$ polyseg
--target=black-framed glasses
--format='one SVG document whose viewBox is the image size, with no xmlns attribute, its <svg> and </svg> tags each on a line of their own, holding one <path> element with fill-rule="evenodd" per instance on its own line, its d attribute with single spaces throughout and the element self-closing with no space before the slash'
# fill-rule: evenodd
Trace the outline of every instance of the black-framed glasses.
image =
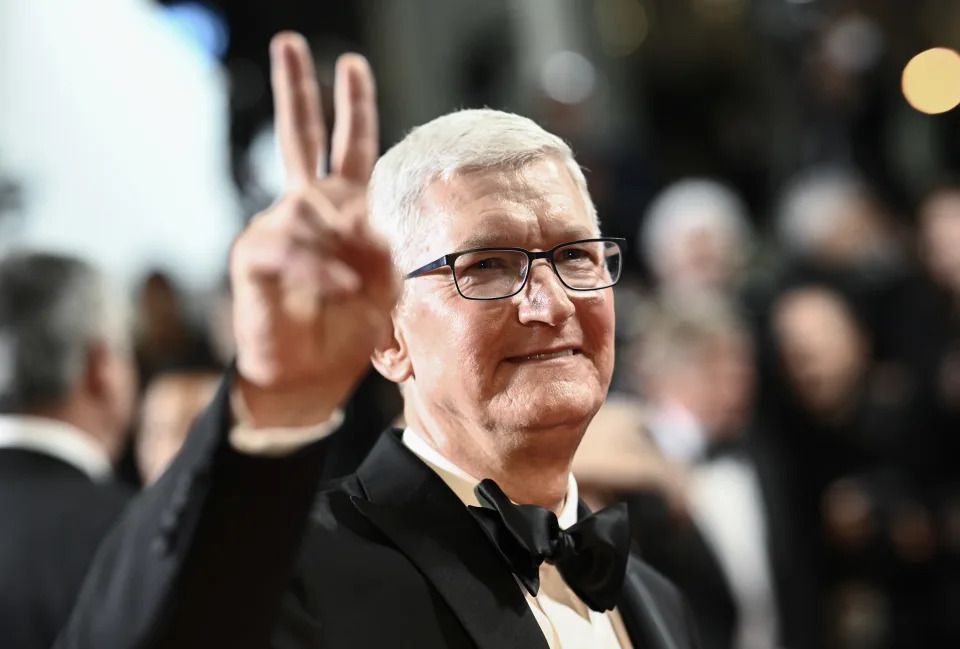
<svg viewBox="0 0 960 649">
<path fill-rule="evenodd" d="M 509 247 L 492 247 L 471 249 L 445 255 L 405 275 L 404 279 L 408 280 L 441 268 L 450 267 L 457 290 L 462 297 L 473 300 L 492 300 L 512 297 L 523 289 L 528 279 L 530 266 L 536 259 L 546 259 L 564 286 L 574 291 L 591 291 L 612 287 L 620 278 L 623 262 L 623 248 L 626 240 L 621 238 L 597 238 L 566 242 L 543 252 L 531 252 L 521 248 Z"/>
</svg>

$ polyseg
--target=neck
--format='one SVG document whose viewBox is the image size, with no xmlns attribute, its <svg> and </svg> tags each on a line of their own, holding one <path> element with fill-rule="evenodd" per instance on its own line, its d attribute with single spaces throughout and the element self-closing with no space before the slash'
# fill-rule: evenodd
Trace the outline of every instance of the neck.
<svg viewBox="0 0 960 649">
<path fill-rule="evenodd" d="M 550 510 L 559 515 L 564 505 L 568 489 L 572 459 L 583 431 L 570 429 L 491 431 L 468 428 L 459 420 L 452 420 L 441 425 L 433 418 L 421 416 L 408 400 L 405 410 L 406 424 L 418 433 L 439 453 L 463 471 L 478 479 L 492 478 L 513 502 L 520 504 L 533 504 Z M 576 440 L 571 444 L 556 443 L 558 440 Z"/>
<path fill-rule="evenodd" d="M 120 435 L 112 435 L 95 408 L 88 405 L 77 399 L 72 399 L 57 405 L 33 409 L 25 414 L 33 415 L 63 422 L 72 426 L 86 435 L 102 447 L 112 462 L 116 462 L 122 450 L 119 443 Z"/>
</svg>

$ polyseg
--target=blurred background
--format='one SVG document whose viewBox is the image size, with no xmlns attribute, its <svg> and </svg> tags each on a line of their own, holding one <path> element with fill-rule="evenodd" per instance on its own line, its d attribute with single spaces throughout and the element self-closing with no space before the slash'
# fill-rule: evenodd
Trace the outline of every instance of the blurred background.
<svg viewBox="0 0 960 649">
<path fill-rule="evenodd" d="M 641 553 L 686 592 L 708 649 L 960 647 L 960 277 L 960 0 L 367 0 L 328 2 L 245 0 L 196 2 L 3 0 L 0 4 L 0 253 L 25 248 L 72 253 L 97 265 L 133 300 L 139 403 L 118 475 L 136 488 L 157 477 L 232 356 L 226 259 L 230 242 L 250 217 L 278 197 L 282 178 L 272 125 L 267 41 L 281 28 L 302 31 L 315 50 L 327 121 L 332 123 L 332 63 L 345 50 L 366 54 L 377 74 L 384 149 L 412 127 L 457 108 L 487 106 L 526 114 L 569 141 L 585 170 L 606 234 L 628 238 L 627 274 L 616 289 L 619 357 L 611 397 L 588 434 L 577 470 L 585 493 L 595 502 L 628 499 Z M 377 431 L 398 416 L 400 403 L 393 387 L 371 375 L 350 406 Z M 372 440 L 351 440 L 337 461 L 347 473 Z"/>
</svg>

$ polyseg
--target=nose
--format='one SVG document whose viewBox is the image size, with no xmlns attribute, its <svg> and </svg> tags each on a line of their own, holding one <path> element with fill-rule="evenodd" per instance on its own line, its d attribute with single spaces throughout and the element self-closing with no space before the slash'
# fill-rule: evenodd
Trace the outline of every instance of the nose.
<svg viewBox="0 0 960 649">
<path fill-rule="evenodd" d="M 560 325 L 574 314 L 575 307 L 567 291 L 547 260 L 537 260 L 530 268 L 528 282 L 519 295 L 520 301 L 518 310 L 520 322 L 524 324 L 532 324 L 538 322 L 554 327 Z"/>
</svg>

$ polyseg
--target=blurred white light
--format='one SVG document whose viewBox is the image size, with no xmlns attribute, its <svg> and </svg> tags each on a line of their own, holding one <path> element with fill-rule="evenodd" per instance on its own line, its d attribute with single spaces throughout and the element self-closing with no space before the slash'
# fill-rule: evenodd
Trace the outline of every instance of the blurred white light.
<svg viewBox="0 0 960 649">
<path fill-rule="evenodd" d="M 581 103 L 591 95 L 596 85 L 596 75 L 594 66 L 589 60 L 579 53 L 571 51 L 560 51 L 551 55 L 544 64 L 541 74 L 541 82 L 544 90 L 548 96 L 556 101 L 567 104 L 574 104 Z"/>
<path fill-rule="evenodd" d="M 182 38 L 165 18 L 167 13 L 152 3 L 124 0 L 85 0 L 77 4 L 55 0 L 0 0 L 0 96 L 3 100 L 3 117 L 0 121 L 0 145 L 5 171 L 25 187 L 22 217 L 12 235 L 0 234 L 0 247 L 25 246 L 68 252 L 93 260 L 120 284 L 131 288 L 149 266 L 175 268 L 178 278 L 192 287 L 207 286 L 221 279 L 232 240 L 244 214 L 229 172 L 228 99 L 223 72 L 198 47 Z"/>
<path fill-rule="evenodd" d="M 260 188 L 272 196 L 279 196 L 284 188 L 284 171 L 277 140 L 272 122 L 262 126 L 253 138 L 247 154 L 252 173 Z"/>
<path fill-rule="evenodd" d="M 210 6 L 195 2 L 185 2 L 168 6 L 165 10 L 165 17 L 177 33 L 210 57 L 218 59 L 225 55 L 229 44 L 229 32 L 225 19 L 220 13 Z"/>
</svg>

